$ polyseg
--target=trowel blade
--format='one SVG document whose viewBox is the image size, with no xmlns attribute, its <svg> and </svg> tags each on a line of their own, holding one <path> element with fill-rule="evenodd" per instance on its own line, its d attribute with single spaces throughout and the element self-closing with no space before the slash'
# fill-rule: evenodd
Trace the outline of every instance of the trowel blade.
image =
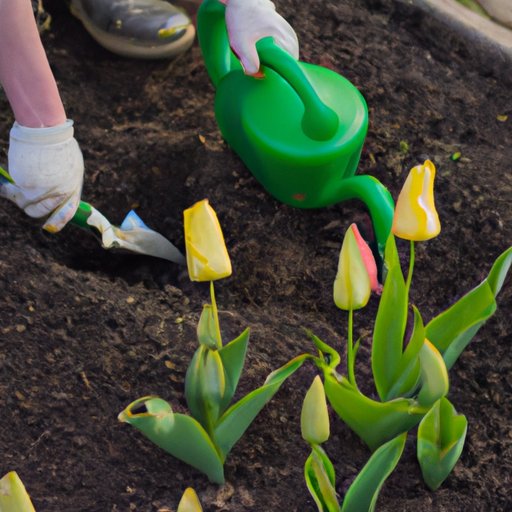
<svg viewBox="0 0 512 512">
<path fill-rule="evenodd" d="M 137 214 L 131 210 L 119 227 L 110 224 L 104 216 L 94 209 L 94 213 L 88 218 L 87 223 L 100 231 L 102 236 L 102 246 L 107 249 L 120 249 L 141 254 L 152 256 L 164 259 L 180 264 L 185 264 L 185 259 L 181 252 L 167 239 L 162 235 L 147 227 Z"/>
</svg>

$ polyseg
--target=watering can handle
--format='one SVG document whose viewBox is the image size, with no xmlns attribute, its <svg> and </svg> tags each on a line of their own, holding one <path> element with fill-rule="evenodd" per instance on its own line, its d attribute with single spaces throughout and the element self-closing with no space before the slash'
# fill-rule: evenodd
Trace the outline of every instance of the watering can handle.
<svg viewBox="0 0 512 512">
<path fill-rule="evenodd" d="M 268 37 L 259 41 L 255 44 L 262 64 L 279 74 L 294 90 L 301 100 L 305 108 L 302 126 L 305 134 L 313 140 L 329 140 L 336 134 L 339 124 L 338 115 L 320 99 L 298 62 L 284 50 L 275 45 L 272 38 Z M 242 70 L 242 66 L 230 48 L 225 21 L 225 6 L 217 0 L 205 0 L 199 9 L 197 21 L 199 42 L 210 78 L 216 88 L 222 78 L 230 72 L 236 70 Z"/>
<path fill-rule="evenodd" d="M 274 44 L 272 38 L 264 38 L 256 44 L 261 64 L 277 72 L 295 91 L 304 105 L 304 115 L 302 121 L 302 129 L 309 138 L 316 140 L 330 140 L 337 132 L 339 125 L 338 115 L 321 100 L 297 61 L 287 52 Z"/>
</svg>

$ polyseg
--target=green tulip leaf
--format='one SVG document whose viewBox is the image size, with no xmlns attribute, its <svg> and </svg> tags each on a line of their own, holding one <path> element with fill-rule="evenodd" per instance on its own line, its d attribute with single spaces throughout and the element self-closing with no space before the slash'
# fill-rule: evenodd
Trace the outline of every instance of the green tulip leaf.
<svg viewBox="0 0 512 512">
<path fill-rule="evenodd" d="M 319 512 L 340 512 L 341 509 L 336 495 L 335 486 L 335 471 L 331 462 L 323 449 L 318 445 L 312 445 L 313 449 L 305 464 L 304 470 L 304 474 L 307 487 L 317 506 Z"/>
<path fill-rule="evenodd" d="M 399 261 L 394 237 L 390 236 L 386 244 L 385 260 L 388 267 L 388 271 L 379 305 L 374 329 L 371 358 L 372 370 L 377 391 L 381 400 L 387 400 L 391 398 L 390 393 L 393 387 L 396 369 L 400 366 L 403 350 L 403 340 L 407 321 L 408 299 L 407 290 Z"/>
<path fill-rule="evenodd" d="M 188 407 L 193 417 L 203 426 L 211 425 L 209 413 L 203 392 L 204 388 L 204 378 L 203 374 L 207 351 L 211 350 L 205 345 L 200 345 L 196 351 L 187 370 L 185 380 L 185 395 Z"/>
<path fill-rule="evenodd" d="M 221 403 L 223 399 L 225 391 L 225 374 L 222 361 L 218 350 L 205 349 L 204 360 L 200 374 L 200 386 L 201 392 L 200 397 L 205 413 L 206 421 L 203 425 L 208 432 L 212 432 L 214 426 L 219 418 Z"/>
<path fill-rule="evenodd" d="M 189 416 L 181 414 L 175 414 L 175 420 L 174 427 L 170 433 L 165 438 L 161 444 L 155 441 L 154 442 L 170 454 L 204 473 L 213 483 L 224 484 L 224 477 L 223 460 L 216 449 L 207 433 L 199 423 Z"/>
<path fill-rule="evenodd" d="M 322 361 L 322 367 L 326 366 L 332 369 L 334 369 L 340 364 L 341 360 L 339 353 L 315 335 L 310 331 L 306 331 L 307 334 L 313 342 L 316 347 L 319 351 L 319 354 Z"/>
<path fill-rule="evenodd" d="M 448 309 L 430 321 L 426 327 L 426 336 L 436 347 L 441 353 L 449 370 L 483 324 L 493 315 L 497 308 L 496 297 L 500 291 L 512 262 L 512 247 L 500 255 L 494 264 L 487 278 L 478 286 L 469 292 Z"/>
<path fill-rule="evenodd" d="M 467 431 L 467 418 L 463 415 L 457 414 L 455 409 L 448 399 L 442 398 L 434 404 L 434 405 L 421 421 L 418 429 L 417 442 L 417 455 L 425 482 L 433 491 L 438 488 L 450 473 L 461 455 Z"/>
<path fill-rule="evenodd" d="M 198 421 L 189 416 L 173 412 L 171 406 L 161 398 L 155 397 L 144 397 L 131 403 L 119 416 L 120 420 L 130 424 L 142 432 L 148 439 L 168 453 L 206 474 L 210 481 L 220 484 L 224 483 L 223 459 L 217 450 L 208 434 Z"/>
<path fill-rule="evenodd" d="M 417 388 L 420 378 L 420 366 L 419 355 L 425 339 L 425 330 L 421 316 L 417 308 L 413 306 L 414 316 L 414 328 L 410 340 L 405 349 L 392 379 L 393 383 L 387 395 L 387 400 L 393 399 L 399 397 L 404 397 L 411 396 Z"/>
<path fill-rule="evenodd" d="M 413 399 L 399 398 L 385 402 L 378 402 L 362 394 L 358 389 L 351 385 L 345 377 L 336 375 L 332 373 L 324 372 L 324 388 L 329 402 L 337 414 L 373 451 L 386 442 L 400 434 L 409 430 L 419 422 L 426 411 L 416 407 L 416 403 Z"/>
<path fill-rule="evenodd" d="M 408 433 L 403 433 L 382 445 L 370 458 L 349 488 L 343 502 L 342 512 L 374 512 L 379 493 L 385 481 L 395 468 L 402 454 Z"/>
<path fill-rule="evenodd" d="M 488 282 L 494 295 L 497 296 L 500 292 L 506 278 L 509 270 L 512 265 L 512 246 L 510 248 L 503 252 L 496 260 L 492 267 L 487 279 Z"/>
<path fill-rule="evenodd" d="M 250 333 L 248 327 L 241 335 L 220 349 L 219 353 L 223 363 L 225 374 L 226 387 L 224 396 L 221 402 L 221 414 L 225 411 L 232 399 L 237 387 L 241 373 L 243 369 Z"/>
<path fill-rule="evenodd" d="M 286 379 L 290 376 L 303 364 L 305 360 L 312 357 L 308 354 L 304 354 L 293 359 L 283 366 L 270 374 L 267 378 L 263 386 L 251 392 L 232 406 L 223 414 L 215 428 L 214 437 L 216 444 L 223 456 L 225 458 L 234 445 L 240 438 L 260 411 L 279 389 Z"/>
</svg>

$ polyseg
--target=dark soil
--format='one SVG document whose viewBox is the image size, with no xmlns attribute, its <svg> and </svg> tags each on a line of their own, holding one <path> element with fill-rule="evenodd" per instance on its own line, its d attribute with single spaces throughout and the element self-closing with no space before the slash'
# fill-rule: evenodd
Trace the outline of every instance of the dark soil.
<svg viewBox="0 0 512 512">
<path fill-rule="evenodd" d="M 303 480 L 303 464 L 309 451 L 300 434 L 300 406 L 316 370 L 306 364 L 284 385 L 233 450 L 226 464 L 226 486 L 211 485 L 202 474 L 160 451 L 135 430 L 117 421 L 117 414 L 135 398 L 155 393 L 170 401 L 178 412 L 185 409 L 183 379 L 196 345 L 195 328 L 203 302 L 208 301 L 208 286 L 189 282 L 186 271 L 164 261 L 146 257 L 108 253 L 79 229 L 71 227 L 51 236 L 10 203 L 0 202 L 2 258 L 0 262 L 0 474 L 17 469 L 39 511 L 174 511 L 185 487 L 194 486 L 206 511 L 315 511 Z M 261 385 L 268 373 L 299 353 L 313 350 L 302 328 L 309 328 L 342 351 L 347 316 L 332 304 L 332 285 L 344 230 L 352 221 L 364 222 L 367 214 L 357 201 L 309 212 L 284 206 L 268 195 L 222 139 L 213 114 L 214 90 L 209 81 L 197 46 L 176 62 L 140 62 L 119 58 L 98 47 L 59 1 L 46 3 L 55 20 L 44 40 L 69 115 L 74 121 L 87 166 L 83 196 L 116 223 L 134 206 L 145 221 L 183 249 L 182 210 L 207 196 L 221 220 L 234 268 L 233 276 L 218 283 L 217 294 L 225 340 L 233 338 L 250 325 L 251 341 L 240 394 Z M 436 200 L 443 227 L 440 237 L 419 246 L 412 298 L 427 321 L 483 279 L 494 260 L 512 241 L 512 118 L 511 73 L 492 77 L 484 60 L 463 41 L 410 6 L 389 0 L 277 1 L 278 8 L 298 32 L 303 60 L 328 66 L 350 79 L 363 92 L 370 108 L 371 124 L 359 171 L 378 177 L 396 197 L 409 168 L 429 157 L 437 164 Z M 512 287 L 509 281 L 500 294 L 498 314 L 482 329 L 452 370 L 450 399 L 468 419 L 469 431 L 462 458 L 437 493 L 425 488 L 415 457 L 415 436 L 411 433 L 400 465 L 383 488 L 378 504 L 379 511 L 512 511 L 510 477 L 512 469 L 511 388 Z M 325 447 L 337 470 L 337 491 L 342 496 L 370 454 L 365 445 L 333 414 L 332 435 Z M 363 339 L 357 378 L 371 391 L 368 356 L 377 298 L 366 309 L 356 315 L 356 329 Z M 0 119 L 1 146 L 6 153 L 12 116 L 2 95 Z M 455 162 L 449 157 L 458 150 L 463 156 Z"/>
</svg>

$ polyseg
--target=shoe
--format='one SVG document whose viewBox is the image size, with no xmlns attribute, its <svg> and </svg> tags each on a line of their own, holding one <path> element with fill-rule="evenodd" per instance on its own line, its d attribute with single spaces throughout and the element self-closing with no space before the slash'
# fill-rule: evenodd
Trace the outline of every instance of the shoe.
<svg viewBox="0 0 512 512">
<path fill-rule="evenodd" d="M 36 22 L 38 28 L 39 34 L 42 34 L 50 29 L 51 20 L 51 16 L 45 11 L 41 0 L 32 0 L 32 4 L 34 15 Z"/>
<path fill-rule="evenodd" d="M 478 2 L 493 19 L 499 23 L 509 28 L 512 28 L 512 3 L 508 0 L 478 0 Z"/>
<path fill-rule="evenodd" d="M 182 10 L 163 0 L 71 0 L 70 8 L 73 15 L 81 21 L 86 29 L 97 42 L 110 51 L 122 56 L 135 58 L 154 59 L 175 57 L 184 52 L 192 45 L 195 33 L 194 27 L 190 19 Z"/>
</svg>

